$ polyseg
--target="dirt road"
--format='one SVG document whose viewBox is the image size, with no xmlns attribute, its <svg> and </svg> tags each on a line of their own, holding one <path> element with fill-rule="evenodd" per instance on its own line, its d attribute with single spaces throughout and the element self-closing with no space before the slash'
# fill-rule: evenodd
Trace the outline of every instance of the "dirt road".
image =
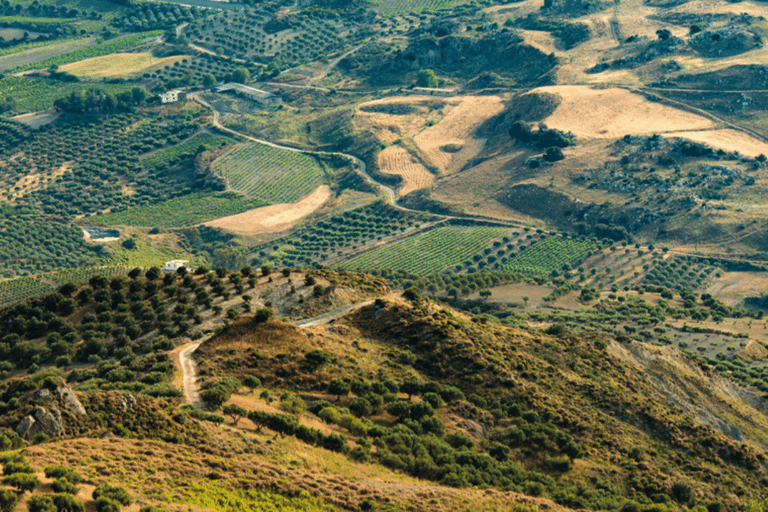
<svg viewBox="0 0 768 512">
<path fill-rule="evenodd" d="M 182 385 L 185 398 L 188 403 L 199 409 L 204 407 L 199 395 L 199 389 L 197 385 L 197 366 L 192 354 L 203 342 L 199 341 L 193 342 L 188 345 L 179 352 L 179 360 L 182 372 Z"/>
</svg>

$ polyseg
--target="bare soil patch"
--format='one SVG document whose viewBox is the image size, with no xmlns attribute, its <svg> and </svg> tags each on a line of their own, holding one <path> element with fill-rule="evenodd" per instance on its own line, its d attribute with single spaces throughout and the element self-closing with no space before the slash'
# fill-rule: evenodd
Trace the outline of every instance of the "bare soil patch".
<svg viewBox="0 0 768 512">
<path fill-rule="evenodd" d="M 714 122 L 701 116 L 649 101 L 641 96 L 620 88 L 595 89 L 585 86 L 554 86 L 537 89 L 532 92 L 544 92 L 558 95 L 563 99 L 553 113 L 543 121 L 549 127 L 572 133 L 578 137 L 597 138 L 617 138 L 629 134 L 644 134 L 673 132 L 687 130 L 701 130 L 713 128 Z"/>
<path fill-rule="evenodd" d="M 405 149 L 398 145 L 388 147 L 381 152 L 378 157 L 379 170 L 386 174 L 402 176 L 403 184 L 397 192 L 401 195 L 405 195 L 413 191 L 428 187 L 434 182 L 434 175 L 429 172 L 418 160 Z"/>
<path fill-rule="evenodd" d="M 439 123 L 426 129 L 412 139 L 426 156 L 441 172 L 451 174 L 459 171 L 483 150 L 486 139 L 475 137 L 475 133 L 482 124 L 492 117 L 501 113 L 505 107 L 503 98 L 498 96 L 467 96 L 451 98 L 444 109 L 444 117 Z"/>
<path fill-rule="evenodd" d="M 41 126 L 46 125 L 54 121 L 59 117 L 59 113 L 53 108 L 41 112 L 24 114 L 11 118 L 14 120 L 27 125 L 33 128 L 38 128 Z"/>
<path fill-rule="evenodd" d="M 243 213 L 217 219 L 204 223 L 208 226 L 221 228 L 242 235 L 251 235 L 275 233 L 291 228 L 300 220 L 314 212 L 333 196 L 331 190 L 327 185 L 322 185 L 296 203 L 278 204 L 254 209 Z"/>
<path fill-rule="evenodd" d="M 768 272 L 724 272 L 721 277 L 716 279 L 705 291 L 714 296 L 727 305 L 734 307 L 742 303 L 745 298 L 759 296 L 766 290 L 768 290 Z"/>
<path fill-rule="evenodd" d="M 744 155 L 755 157 L 761 154 L 768 155 L 768 144 L 752 137 L 747 134 L 731 129 L 722 129 L 723 130 L 688 131 L 668 133 L 667 136 L 672 137 L 680 137 L 707 144 L 716 149 L 722 149 L 726 151 L 737 151 Z"/>
</svg>

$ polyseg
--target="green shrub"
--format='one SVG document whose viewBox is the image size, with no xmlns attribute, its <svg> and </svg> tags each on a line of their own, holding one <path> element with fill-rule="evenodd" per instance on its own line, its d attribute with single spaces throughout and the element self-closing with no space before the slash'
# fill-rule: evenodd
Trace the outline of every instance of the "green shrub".
<svg viewBox="0 0 768 512">
<path fill-rule="evenodd" d="M 30 512 L 59 512 L 51 496 L 32 496 L 27 503 L 27 507 Z"/>
<path fill-rule="evenodd" d="M 96 488 L 93 492 L 93 499 L 98 500 L 104 498 L 115 501 L 124 506 L 128 506 L 132 503 L 132 499 L 125 489 L 115 486 L 111 486 L 106 484 Z"/>
</svg>

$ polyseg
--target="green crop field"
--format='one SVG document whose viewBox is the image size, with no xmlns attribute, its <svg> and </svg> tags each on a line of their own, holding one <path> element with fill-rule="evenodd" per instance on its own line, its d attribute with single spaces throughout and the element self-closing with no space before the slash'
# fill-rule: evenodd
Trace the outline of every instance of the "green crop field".
<svg viewBox="0 0 768 512">
<path fill-rule="evenodd" d="M 64 82 L 43 78 L 20 76 L 6 76 L 0 80 L 0 97 L 14 97 L 14 109 L 3 115 L 14 115 L 45 110 L 53 105 L 54 100 L 68 95 L 73 91 L 82 90 L 85 86 L 81 83 Z M 113 84 L 99 83 L 86 86 L 100 89 L 113 94 L 117 94 L 131 89 L 132 84 Z"/>
<path fill-rule="evenodd" d="M 235 214 L 266 205 L 264 201 L 257 199 L 241 197 L 233 193 L 222 193 L 200 192 L 175 198 L 156 204 L 137 207 L 121 212 L 89 219 L 89 223 L 95 221 L 100 225 L 113 226 L 138 226 L 168 228 L 185 227 L 217 218 Z"/>
<path fill-rule="evenodd" d="M 37 41 L 21 45 L 18 45 L 0 50 L 0 57 L 17 53 L 37 48 L 42 48 L 48 46 L 56 45 L 78 40 L 85 38 L 83 36 L 66 39 L 58 39 L 50 41 Z"/>
<path fill-rule="evenodd" d="M 462 1 L 450 0 L 374 0 L 372 3 L 376 5 L 376 10 L 381 14 L 385 16 L 393 16 L 413 13 L 430 12 L 446 9 L 450 9 L 456 5 L 466 3 Z"/>
<path fill-rule="evenodd" d="M 64 24 L 78 21 L 78 18 L 57 18 L 37 17 L 15 16 L 0 16 L 0 23 L 18 23 L 55 24 Z"/>
<path fill-rule="evenodd" d="M 15 73 L 30 69 L 38 69 L 47 68 L 54 65 L 61 65 L 86 59 L 110 54 L 130 49 L 142 44 L 149 38 L 163 34 L 164 32 L 160 30 L 156 30 L 117 38 L 98 44 L 49 58 L 40 62 L 27 64 L 13 69 L 12 72 Z"/>
<path fill-rule="evenodd" d="M 298 152 L 279 149 L 256 143 L 251 143 L 238 147 L 217 161 L 215 168 L 216 173 L 227 179 L 232 189 L 242 192 L 251 197 L 274 203 L 287 203 L 297 201 L 324 183 L 325 173 L 318 161 L 312 157 Z"/>
<path fill-rule="evenodd" d="M 440 227 L 358 256 L 338 266 L 343 269 L 354 270 L 402 270 L 413 274 L 426 275 L 442 271 L 453 267 L 490 244 L 492 240 L 508 232 L 507 228 L 487 227 Z"/>
<path fill-rule="evenodd" d="M 501 269 L 520 273 L 530 277 L 541 277 L 550 275 L 554 271 L 559 271 L 570 269 L 574 263 L 581 259 L 590 251 L 597 247 L 594 242 L 586 240 L 576 240 L 557 237 L 550 237 L 521 250 L 504 265 Z"/>
<path fill-rule="evenodd" d="M 105 259 L 114 265 L 120 265 L 132 267 L 146 267 L 161 266 L 167 261 L 175 259 L 181 259 L 196 262 L 195 258 L 182 250 L 173 250 L 166 247 L 155 247 L 146 239 L 137 239 L 134 249 L 127 249 L 118 243 L 110 244 L 115 253 L 111 256 Z"/>
<path fill-rule="evenodd" d="M 130 269 L 128 266 L 112 266 L 84 267 L 73 269 L 69 269 L 42 274 L 0 281 L 0 307 L 2 307 L 27 298 L 57 290 L 60 286 L 66 283 L 80 284 L 87 282 L 92 276 L 101 275 L 109 278 L 119 275 L 126 275 Z"/>
</svg>

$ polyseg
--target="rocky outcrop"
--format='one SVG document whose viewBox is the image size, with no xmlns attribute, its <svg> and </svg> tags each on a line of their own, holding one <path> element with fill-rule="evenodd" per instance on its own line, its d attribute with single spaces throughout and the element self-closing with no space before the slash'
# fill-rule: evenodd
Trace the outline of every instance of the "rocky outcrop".
<svg viewBox="0 0 768 512">
<path fill-rule="evenodd" d="M 36 407 L 30 415 L 23 418 L 17 427 L 16 431 L 23 439 L 30 440 L 42 432 L 52 438 L 61 436 L 66 434 L 60 411 L 54 407 L 47 409 L 40 407 Z"/>
<path fill-rule="evenodd" d="M 59 401 L 64 409 L 69 412 L 76 415 L 86 415 L 86 410 L 76 396 L 72 389 L 67 386 L 59 386 L 56 391 Z"/>
<path fill-rule="evenodd" d="M 702 55 L 709 57 L 726 57 L 740 54 L 762 46 L 762 41 L 760 37 L 753 33 L 741 28 L 722 28 L 722 29 L 710 31 L 704 31 L 691 38 L 689 42 L 689 46 Z"/>
</svg>

